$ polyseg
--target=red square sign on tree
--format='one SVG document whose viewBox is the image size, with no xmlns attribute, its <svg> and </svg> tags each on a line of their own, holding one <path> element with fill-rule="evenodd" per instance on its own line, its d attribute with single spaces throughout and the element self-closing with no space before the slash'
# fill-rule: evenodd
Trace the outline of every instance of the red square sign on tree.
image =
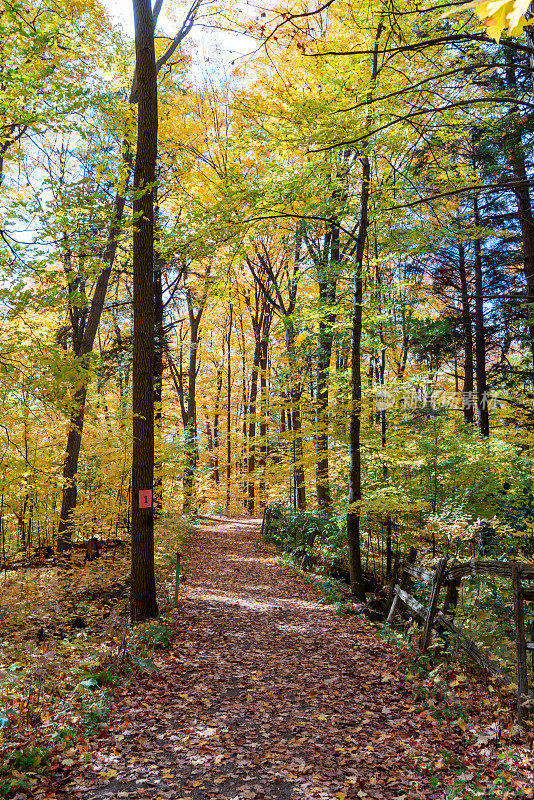
<svg viewBox="0 0 534 800">
<path fill-rule="evenodd" d="M 152 489 L 143 489 L 139 491 L 139 508 L 147 508 L 152 507 L 152 493 L 153 495 Z"/>
</svg>

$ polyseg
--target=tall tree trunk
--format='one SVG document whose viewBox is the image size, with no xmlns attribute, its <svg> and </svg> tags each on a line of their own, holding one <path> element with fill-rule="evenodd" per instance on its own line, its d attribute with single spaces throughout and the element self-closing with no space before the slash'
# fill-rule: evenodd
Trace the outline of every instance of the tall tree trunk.
<svg viewBox="0 0 534 800">
<path fill-rule="evenodd" d="M 183 482 L 183 513 L 188 513 L 192 510 L 194 490 L 194 480 L 198 457 L 196 405 L 196 384 L 198 368 L 198 354 L 200 342 L 200 324 L 209 294 L 211 263 L 208 263 L 205 270 L 204 279 L 204 284 L 199 297 L 196 312 L 194 306 L 195 299 L 190 287 L 186 286 L 186 295 L 188 311 L 190 336 L 188 378 L 187 407 L 184 411 L 184 438 L 185 460 Z"/>
<path fill-rule="evenodd" d="M 368 209 L 370 186 L 370 162 L 365 155 L 362 160 L 362 183 L 360 201 L 360 216 L 355 261 L 351 339 L 351 408 L 349 434 L 349 450 L 350 454 L 347 529 L 351 590 L 353 595 L 363 602 L 365 595 L 361 558 L 360 533 L 362 487 L 361 482 L 361 424 L 362 402 L 361 367 L 362 310 L 363 292 L 363 265 L 368 226 Z"/>
<path fill-rule="evenodd" d="M 333 309 L 336 298 L 336 277 L 340 259 L 339 224 L 333 221 L 331 224 L 329 265 L 325 265 L 318 276 L 319 300 L 322 307 L 326 307 L 326 313 L 321 313 L 318 334 L 317 377 L 317 396 L 316 400 L 317 416 L 316 451 L 316 493 L 318 508 L 322 510 L 331 510 L 332 504 L 329 476 L 329 377 L 333 338 L 333 326 L 337 317 Z"/>
<path fill-rule="evenodd" d="M 363 268 L 368 229 L 368 211 L 370 192 L 371 169 L 369 157 L 365 154 L 361 159 L 362 169 L 362 177 L 360 197 L 360 211 L 358 233 L 355 250 L 355 266 L 351 336 L 351 408 L 349 428 L 349 474 L 347 526 L 347 533 L 351 590 L 354 596 L 363 601 L 365 597 L 365 592 L 361 559 L 360 533 L 362 489 L 361 480 L 361 419 L 362 409 L 361 354 L 363 285 Z M 370 125 L 369 107 L 372 99 L 372 92 L 378 73 L 378 46 L 383 27 L 382 18 L 377 27 L 373 52 L 369 89 L 367 93 L 368 113 L 366 125 Z"/>
<path fill-rule="evenodd" d="M 226 458 L 227 462 L 226 467 L 226 509 L 228 514 L 231 502 L 231 337 L 233 318 L 233 305 L 230 304 L 229 320 L 228 324 L 227 343 L 227 404 L 226 427 Z"/>
<path fill-rule="evenodd" d="M 63 478 L 62 505 L 58 530 L 57 550 L 60 555 L 70 551 L 72 545 L 73 527 L 72 515 L 77 503 L 77 477 L 84 419 L 87 386 L 84 384 L 74 393 L 73 408 L 70 419 L 65 458 L 63 466 Z"/>
<path fill-rule="evenodd" d="M 294 502 L 295 510 L 303 512 L 306 508 L 306 498 L 305 475 L 303 463 L 303 445 L 300 406 L 302 391 L 301 383 L 291 374 L 290 379 L 292 383 L 290 390 L 290 399 L 291 403 L 287 416 L 291 420 L 294 487 Z M 295 331 L 292 319 L 286 315 L 284 319 L 286 331 L 286 350 L 288 354 L 291 370 L 291 364 L 296 362 Z"/>
<path fill-rule="evenodd" d="M 267 419 L 267 405 L 268 401 L 267 382 L 268 356 L 268 345 L 267 340 L 263 340 L 260 361 L 260 437 L 258 467 L 260 474 L 259 491 L 260 509 L 264 509 L 266 505 L 266 482 L 265 475 L 266 469 L 268 448 L 267 441 L 268 426 Z"/>
<path fill-rule="evenodd" d="M 154 404 L 155 411 L 154 417 L 156 444 L 156 458 L 154 468 L 154 513 L 156 517 L 163 509 L 163 475 L 162 452 L 162 426 L 163 422 L 162 411 L 162 395 L 164 364 L 163 358 L 165 349 L 164 312 L 162 285 L 162 271 L 161 257 L 157 252 L 154 261 L 154 278 L 153 282 L 154 302 Z"/>
<path fill-rule="evenodd" d="M 474 418 L 474 405 L 473 400 L 474 380 L 473 335 L 471 314 L 465 258 L 465 249 L 463 243 L 458 243 L 459 267 L 459 271 L 461 295 L 462 313 L 462 321 L 464 336 L 464 371 L 463 394 L 463 405 L 464 419 L 467 424 L 473 424 Z"/>
<path fill-rule="evenodd" d="M 192 311 L 192 305 L 189 301 L 190 314 L 190 342 L 188 376 L 187 419 L 185 430 L 185 463 L 183 483 L 183 514 L 190 513 L 192 509 L 194 476 L 197 461 L 196 424 L 196 386 L 197 362 L 199 339 L 198 335 L 200 318 L 196 318 Z"/>
<path fill-rule="evenodd" d="M 122 143 L 122 151 L 125 175 L 115 195 L 114 204 L 103 260 L 105 266 L 97 279 L 80 347 L 76 354 L 82 361 L 92 351 L 103 309 L 108 286 L 116 254 L 119 235 L 125 206 L 126 194 L 132 170 L 132 161 L 129 141 L 125 138 Z M 57 549 L 60 554 L 70 551 L 72 544 L 72 516 L 77 500 L 77 473 L 83 430 L 87 385 L 73 392 L 73 409 L 70 416 L 68 437 L 63 469 L 62 506 L 58 528 Z M 186 15 L 178 33 L 156 64 L 156 76 L 172 55 L 180 43 L 189 33 L 193 25 L 200 6 L 200 0 L 194 0 Z M 138 75 L 134 74 L 130 92 L 129 101 L 132 105 L 138 102 Z M 161 0 L 157 0 L 152 13 L 153 29 L 162 5 Z M 136 0 L 134 0 L 134 17 L 135 9 Z"/>
<path fill-rule="evenodd" d="M 220 408 L 223 379 L 224 349 L 223 347 L 223 361 L 220 367 L 217 368 L 217 387 L 215 404 L 215 408 L 213 428 L 213 446 L 214 450 L 213 461 L 213 477 L 216 484 L 219 485 L 220 481 L 220 460 L 219 456 L 220 438 Z"/>
<path fill-rule="evenodd" d="M 208 453 L 208 458 L 209 468 L 213 477 L 214 465 L 214 452 L 213 437 L 208 409 L 206 404 L 204 402 L 203 407 L 205 422 L 205 427 L 207 439 Z"/>
<path fill-rule="evenodd" d="M 294 469 L 294 477 L 295 507 L 297 511 L 302 511 L 306 510 L 306 497 L 305 472 L 303 462 L 303 448 L 302 425 L 300 406 L 300 392 L 292 397 L 292 410 L 291 414 L 292 418 Z"/>
<path fill-rule="evenodd" d="M 152 499 L 154 462 L 154 292 L 153 288 L 154 248 L 154 190 L 157 153 L 158 108 L 157 103 L 157 76 L 154 43 L 154 23 L 149 0 L 133 0 L 135 28 L 136 60 L 136 73 L 138 92 L 138 136 L 134 176 L 133 287 L 133 403 L 132 514 L 132 540 L 130 610 L 132 621 L 137 622 L 156 617 L 158 612 L 154 570 L 154 524 Z"/>
<path fill-rule="evenodd" d="M 480 237 L 477 233 L 474 243 L 475 255 L 474 261 L 475 273 L 475 341 L 478 419 L 479 433 L 485 437 L 489 436 L 489 414 L 487 396 L 486 366 L 485 331 L 484 320 L 483 269 Z M 479 228 L 480 224 L 478 200 L 478 196 L 475 195 L 473 203 L 474 219 L 475 228 Z"/>
<path fill-rule="evenodd" d="M 517 202 L 518 218 L 520 225 L 523 249 L 523 265 L 527 288 L 527 319 L 531 320 L 534 316 L 534 219 L 530 194 L 530 183 L 527 171 L 525 153 L 523 145 L 519 118 L 520 114 L 518 106 L 514 106 L 509 110 L 512 117 L 512 128 L 507 148 L 516 184 L 514 190 Z M 519 95 L 512 53 L 507 53 L 506 58 L 508 62 L 506 72 L 507 86 L 511 94 Z M 534 365 L 534 324 L 530 322 L 527 326 L 533 363 Z"/>
<path fill-rule="evenodd" d="M 74 391 L 63 469 L 62 505 L 58 529 L 57 550 L 60 554 L 70 551 L 72 544 L 72 515 L 77 503 L 77 476 L 83 429 L 87 391 L 87 382 Z M 115 259 L 118 239 L 125 203 L 124 194 L 116 193 L 112 219 L 103 260 L 106 265 L 97 279 L 82 339 L 75 354 L 80 361 L 82 367 L 86 365 L 86 357 L 92 352 L 105 301 L 109 280 Z M 126 184 L 130 173 L 129 155 L 125 155 L 127 170 Z"/>
<path fill-rule="evenodd" d="M 243 411 L 242 432 L 242 444 L 240 450 L 240 462 L 239 469 L 241 481 L 243 509 L 246 513 L 248 505 L 248 483 L 247 479 L 248 449 L 247 441 L 248 433 L 248 427 L 247 423 L 248 417 L 248 394 L 246 378 L 246 347 L 244 330 L 243 325 L 243 319 L 241 316 L 240 321 L 241 343 L 242 393 L 242 407 Z"/>
<path fill-rule="evenodd" d="M 257 399 L 258 379 L 260 363 L 260 352 L 261 344 L 256 340 L 252 369 L 248 407 L 248 448 L 247 471 L 248 476 L 247 487 L 247 502 L 246 506 L 248 514 L 253 515 L 255 508 L 255 487 L 254 472 L 255 468 L 256 428 L 256 411 Z"/>
</svg>

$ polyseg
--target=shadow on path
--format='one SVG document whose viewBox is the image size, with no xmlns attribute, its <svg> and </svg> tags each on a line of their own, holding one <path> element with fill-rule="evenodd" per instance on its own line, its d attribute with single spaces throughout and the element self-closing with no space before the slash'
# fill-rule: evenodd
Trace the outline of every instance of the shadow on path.
<svg viewBox="0 0 534 800">
<path fill-rule="evenodd" d="M 426 765 L 435 763 L 444 747 L 452 761 L 464 751 L 463 733 L 453 724 L 436 725 L 428 716 L 415 714 L 412 687 L 399 668 L 399 654 L 364 621 L 356 618 L 340 619 L 329 608 L 317 603 L 317 593 L 276 561 L 270 548 L 259 542 L 259 520 L 209 519 L 200 524 L 190 543 L 188 589 L 176 614 L 177 634 L 171 649 L 154 660 L 159 669 L 116 695 L 110 735 L 96 741 L 92 759 L 84 772 L 73 772 L 63 798 L 128 798 L 133 797 L 250 800 L 377 798 L 413 800 L 445 798 L 446 771 L 439 773 L 439 787 Z"/>
</svg>

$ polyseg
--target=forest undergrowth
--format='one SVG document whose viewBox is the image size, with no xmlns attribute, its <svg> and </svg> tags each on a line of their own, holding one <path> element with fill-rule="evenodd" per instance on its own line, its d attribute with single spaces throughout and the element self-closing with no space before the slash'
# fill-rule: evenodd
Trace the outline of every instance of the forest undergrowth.
<svg viewBox="0 0 534 800">
<path fill-rule="evenodd" d="M 74 549 L 71 558 L 60 567 L 52 558 L 38 566 L 8 571 L 1 577 L 0 624 L 0 798 L 11 796 L 15 790 L 33 790 L 41 783 L 41 776 L 51 755 L 67 752 L 77 741 L 97 735 L 107 728 L 111 713 L 111 690 L 114 685 L 152 668 L 150 653 L 168 644 L 171 634 L 169 614 L 173 607 L 176 551 L 185 550 L 189 528 L 182 518 L 162 517 L 157 524 L 156 573 L 160 615 L 159 619 L 131 629 L 129 613 L 130 548 L 120 541 L 92 561 L 87 562 L 85 550 Z"/>
<path fill-rule="evenodd" d="M 178 609 L 170 611 L 172 591 L 169 545 L 158 561 L 158 591 L 162 614 L 158 620 L 135 628 L 124 647 L 124 598 L 106 605 L 101 597 L 77 610 L 88 626 L 57 642 L 38 645 L 20 626 L 11 645 L 11 667 L 2 671 L 19 678 L 19 705 L 12 700 L 13 718 L 4 729 L 3 752 L 11 767 L 0 796 L 19 798 L 179 798 L 201 800 L 212 798 L 320 798 L 338 800 L 356 798 L 453 800 L 496 797 L 508 800 L 533 797 L 533 734 L 516 726 L 514 698 L 466 663 L 435 657 L 418 660 L 414 646 L 380 624 L 371 624 L 360 615 L 340 616 L 333 606 L 322 605 L 318 588 L 279 562 L 271 546 L 260 541 L 256 521 L 204 519 L 191 536 L 187 556 L 188 581 L 182 589 Z M 100 585 L 112 590 L 126 570 L 125 553 L 110 566 Z M 20 690 L 34 682 L 36 692 L 39 673 L 41 690 L 40 702 Z M 85 566 L 86 579 L 95 585 L 95 566 Z"/>
</svg>

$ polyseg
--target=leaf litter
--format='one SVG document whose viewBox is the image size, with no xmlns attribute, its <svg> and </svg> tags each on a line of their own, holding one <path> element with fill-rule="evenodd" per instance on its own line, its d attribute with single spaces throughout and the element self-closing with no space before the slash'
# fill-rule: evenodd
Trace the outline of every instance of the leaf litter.
<svg viewBox="0 0 534 800">
<path fill-rule="evenodd" d="M 187 559 L 188 581 L 173 619 L 173 638 L 168 650 L 152 657 L 152 667 L 135 682 L 114 689 L 112 722 L 93 739 L 66 752 L 32 797 L 55 799 L 153 798 L 157 800 L 259 800 L 380 798 L 384 800 L 451 800 L 468 797 L 534 798 L 532 738 L 512 724 L 511 704 L 497 692 L 488 693 L 487 680 L 472 670 L 437 669 L 425 677 L 411 665 L 406 651 L 385 638 L 362 617 L 340 618 L 318 601 L 317 590 L 279 563 L 270 547 L 259 542 L 258 520 L 205 518 L 192 535 Z"/>
</svg>

